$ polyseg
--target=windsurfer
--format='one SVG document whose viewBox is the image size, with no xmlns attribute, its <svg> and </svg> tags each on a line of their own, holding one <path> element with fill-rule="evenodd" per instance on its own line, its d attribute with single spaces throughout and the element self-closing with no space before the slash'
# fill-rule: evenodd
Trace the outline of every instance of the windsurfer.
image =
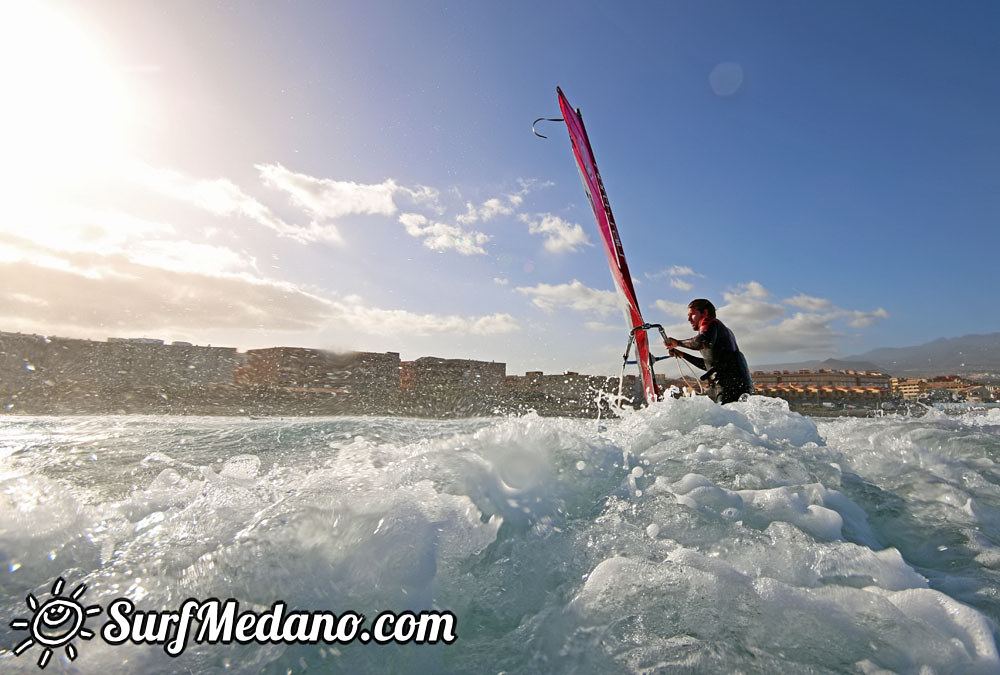
<svg viewBox="0 0 1000 675">
<path fill-rule="evenodd" d="M 682 340 L 667 337 L 665 343 L 671 356 L 683 359 L 706 372 L 701 379 L 709 382 L 708 394 L 716 403 L 725 404 L 739 400 L 741 395 L 753 393 L 753 384 L 745 358 L 739 349 L 732 331 L 716 318 L 716 307 L 707 299 L 694 299 L 688 306 L 688 319 L 691 327 L 699 333 L 690 339 Z M 681 351 L 677 347 L 700 351 L 701 357 Z"/>
</svg>

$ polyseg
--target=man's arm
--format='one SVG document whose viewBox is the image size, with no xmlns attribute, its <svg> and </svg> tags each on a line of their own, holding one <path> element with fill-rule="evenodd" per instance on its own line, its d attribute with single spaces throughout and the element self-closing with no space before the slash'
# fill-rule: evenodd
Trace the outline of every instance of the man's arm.
<svg viewBox="0 0 1000 675">
<path fill-rule="evenodd" d="M 667 338 L 666 347 L 671 348 L 682 347 L 687 349 L 696 350 L 700 350 L 713 347 L 719 333 L 714 322 L 703 331 L 691 338 L 683 340 L 678 340 L 671 337 Z"/>
<path fill-rule="evenodd" d="M 695 350 L 699 350 L 703 348 L 705 343 L 703 334 L 699 332 L 699 334 L 691 338 L 684 340 L 676 340 L 676 345 L 685 348 Z"/>
<path fill-rule="evenodd" d="M 672 356 L 682 358 L 696 367 L 703 370 L 707 370 L 705 363 L 703 358 L 674 349 L 670 349 L 668 353 Z M 679 341 L 677 344 L 681 344 Z"/>
</svg>

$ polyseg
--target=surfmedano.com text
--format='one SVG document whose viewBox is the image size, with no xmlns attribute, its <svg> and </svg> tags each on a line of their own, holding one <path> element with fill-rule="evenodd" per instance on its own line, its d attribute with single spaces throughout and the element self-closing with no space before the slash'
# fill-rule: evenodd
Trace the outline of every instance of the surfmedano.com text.
<svg viewBox="0 0 1000 675">
<path fill-rule="evenodd" d="M 101 629 L 101 638 L 112 646 L 127 643 L 161 645 L 169 656 L 180 656 L 191 641 L 198 644 L 264 643 L 307 644 L 388 643 L 411 644 L 450 644 L 456 640 L 456 621 L 453 612 L 382 612 L 373 621 L 370 628 L 365 628 L 365 615 L 349 610 L 339 615 L 328 611 L 289 611 L 283 601 L 276 601 L 270 609 L 259 613 L 251 610 L 240 612 L 238 600 L 230 599 L 223 601 L 213 598 L 202 601 L 191 599 L 184 601 L 178 611 L 137 611 L 130 600 L 120 597 L 107 607 L 108 620 Z"/>
</svg>

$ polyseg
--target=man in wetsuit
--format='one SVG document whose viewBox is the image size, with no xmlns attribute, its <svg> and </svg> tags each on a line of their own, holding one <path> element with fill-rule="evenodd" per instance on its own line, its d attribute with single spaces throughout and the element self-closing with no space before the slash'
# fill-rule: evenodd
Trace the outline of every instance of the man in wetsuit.
<svg viewBox="0 0 1000 675">
<path fill-rule="evenodd" d="M 668 336 L 665 344 L 671 356 L 684 359 L 696 367 L 708 371 L 700 378 L 709 382 L 708 394 L 713 401 L 724 404 L 739 400 L 741 395 L 753 393 L 753 384 L 745 358 L 738 348 L 734 335 L 716 316 L 716 310 L 713 304 L 705 299 L 695 299 L 688 306 L 688 319 L 692 327 L 699 334 L 687 340 L 677 340 Z M 678 347 L 701 351 L 701 357 L 679 351 Z"/>
</svg>

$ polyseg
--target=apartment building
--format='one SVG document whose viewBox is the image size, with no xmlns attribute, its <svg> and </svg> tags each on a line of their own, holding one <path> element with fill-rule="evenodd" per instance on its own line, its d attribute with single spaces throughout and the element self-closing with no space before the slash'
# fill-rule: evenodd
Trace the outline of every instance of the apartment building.
<svg viewBox="0 0 1000 675">
<path fill-rule="evenodd" d="M 751 374 L 755 385 L 759 389 L 781 385 L 788 385 L 799 388 L 820 387 L 845 388 L 871 388 L 883 390 L 888 393 L 891 389 L 891 379 L 887 374 L 869 371 L 839 370 L 822 370 L 774 371 L 768 372 L 756 371 Z"/>
<path fill-rule="evenodd" d="M 412 361 L 406 361 L 401 363 L 399 388 L 405 392 L 421 392 L 430 393 L 447 389 L 465 389 L 498 394 L 503 390 L 506 374 L 506 364 L 502 363 L 460 359 L 446 359 L 435 357 L 422 357 Z"/>
<path fill-rule="evenodd" d="M 383 407 L 394 403 L 400 386 L 400 354 L 393 352 L 382 353 L 354 352 L 339 353 L 307 348 L 276 347 L 247 351 L 245 364 L 234 373 L 235 384 L 294 394 L 341 396 L 346 403 L 355 403 L 362 409 Z"/>
</svg>

